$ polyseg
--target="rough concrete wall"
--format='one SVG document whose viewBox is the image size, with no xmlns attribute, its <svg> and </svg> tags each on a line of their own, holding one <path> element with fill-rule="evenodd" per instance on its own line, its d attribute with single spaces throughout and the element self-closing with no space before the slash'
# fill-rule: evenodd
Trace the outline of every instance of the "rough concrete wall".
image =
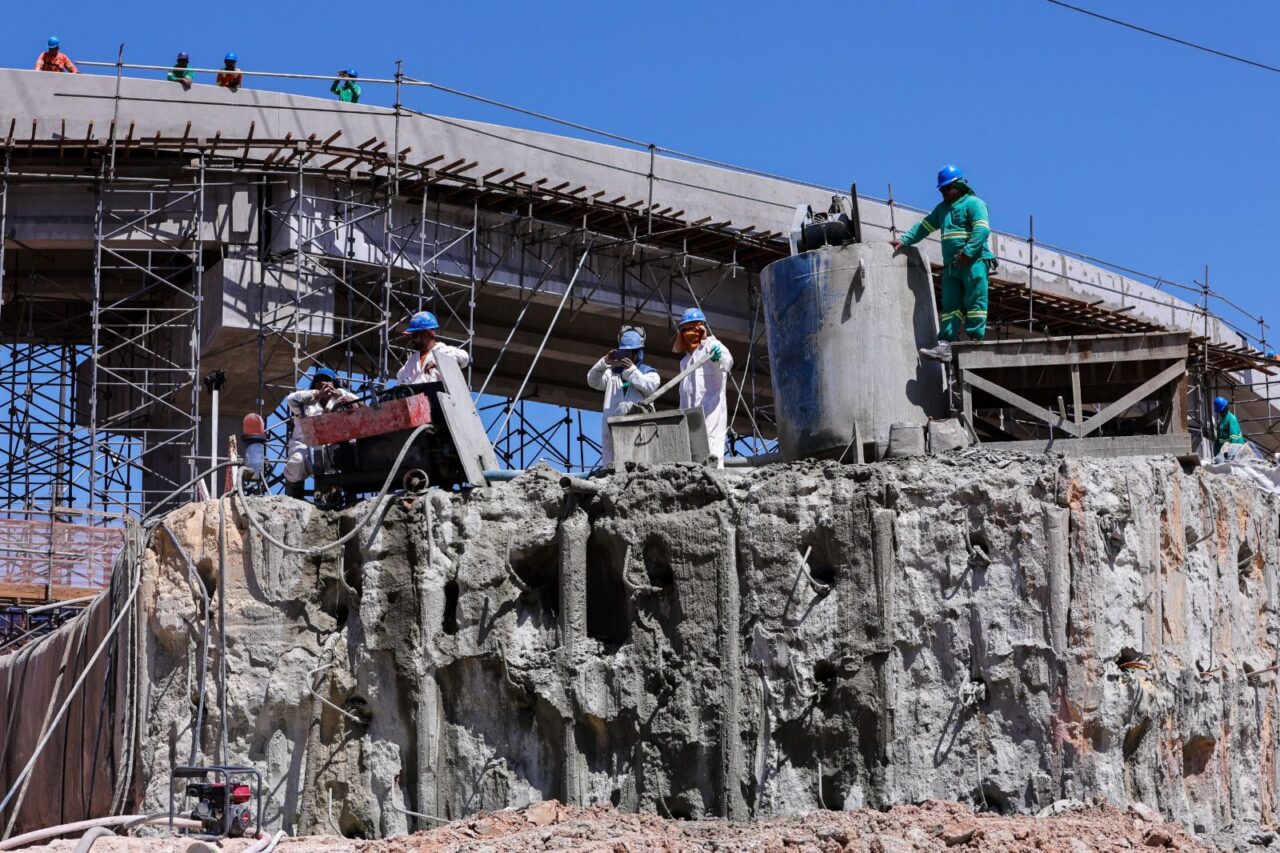
<svg viewBox="0 0 1280 853">
<path fill-rule="evenodd" d="M 779 815 L 945 797 L 1024 812 L 1066 797 L 1141 800 L 1211 834 L 1273 821 L 1277 799 L 1275 692 L 1276 631 L 1277 501 L 1239 480 L 1181 469 L 1173 459 L 1065 460 L 971 453 L 860 466 L 809 463 L 763 468 L 747 476 L 672 466 L 613 476 L 598 495 L 566 493 L 548 472 L 464 496 L 437 493 L 393 506 L 374 540 L 305 560 L 262 544 L 236 510 L 228 520 L 226 652 L 231 758 L 260 766 L 270 782 L 269 816 L 294 830 L 368 837 L 404 831 L 443 818 L 551 797 L 676 815 Z M 198 697 L 192 691 L 200 610 L 171 543 L 157 541 L 147 584 L 149 705 L 143 757 L 148 809 L 162 807 L 170 740 L 184 761 Z M 293 501 L 256 499 L 275 535 L 314 545 L 350 528 L 353 511 L 338 517 Z M 209 582 L 216 581 L 216 503 L 183 509 L 170 519 Z M 202 752 L 215 754 L 220 721 L 212 676 Z"/>
</svg>

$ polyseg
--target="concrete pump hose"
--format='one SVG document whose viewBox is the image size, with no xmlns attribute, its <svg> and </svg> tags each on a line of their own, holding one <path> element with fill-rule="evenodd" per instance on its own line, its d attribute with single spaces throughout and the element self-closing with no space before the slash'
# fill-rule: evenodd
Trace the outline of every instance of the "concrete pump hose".
<svg viewBox="0 0 1280 853">
<path fill-rule="evenodd" d="M 170 818 L 166 815 L 117 815 L 97 818 L 35 830 L 0 842 L 0 851 L 12 850 L 51 838 L 97 828 L 105 828 L 134 823 L 167 823 Z M 204 826 L 198 821 L 185 818 L 173 818 L 174 825 L 186 829 L 200 829 Z M 88 832 L 81 840 L 81 845 L 89 836 Z"/>
<path fill-rule="evenodd" d="M 273 835 L 268 837 L 264 837 L 247 850 L 244 853 L 271 853 L 286 834 L 284 830 L 279 830 Z"/>
<path fill-rule="evenodd" d="M 254 529 L 262 538 L 285 551 L 310 556 L 315 556 L 341 546 L 355 537 L 376 514 L 380 504 L 388 492 L 399 468 L 413 442 L 431 424 L 425 424 L 415 428 L 406 440 L 390 470 L 387 478 L 376 497 L 370 502 L 369 509 L 353 529 L 335 541 L 311 548 L 300 548 L 289 545 L 271 536 L 261 527 L 258 519 L 250 509 L 243 493 L 242 469 L 237 469 L 235 476 L 235 492 L 240 501 L 242 510 L 249 519 Z"/>
<path fill-rule="evenodd" d="M 89 829 L 79 840 L 74 850 L 74 853 L 88 853 L 98 838 L 116 835 L 112 830 L 104 826 L 96 826 Z"/>
</svg>

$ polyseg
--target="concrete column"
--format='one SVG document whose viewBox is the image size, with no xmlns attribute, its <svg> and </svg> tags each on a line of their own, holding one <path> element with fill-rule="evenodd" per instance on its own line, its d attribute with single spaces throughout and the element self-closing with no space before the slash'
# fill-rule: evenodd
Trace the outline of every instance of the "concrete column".
<svg viewBox="0 0 1280 853">
<path fill-rule="evenodd" d="M 888 442 L 890 425 L 896 422 L 924 423 L 931 417 L 942 417 L 946 407 L 940 366 L 918 358 L 917 347 L 935 344 L 937 325 L 930 272 L 917 251 L 897 253 L 885 242 L 821 248 L 774 262 L 761 271 L 761 279 L 779 443 L 784 460 L 810 456 L 841 456 L 855 438 L 855 425 L 862 441 Z"/>
<path fill-rule="evenodd" d="M 742 665 L 740 649 L 740 604 L 736 552 L 736 529 L 722 517 L 720 524 L 722 544 L 717 553 L 716 567 L 718 621 L 718 649 L 721 673 L 720 720 L 718 743 L 720 770 L 720 814 L 731 820 L 745 820 L 749 816 L 740 783 L 744 774 L 741 732 L 741 709 Z"/>
<path fill-rule="evenodd" d="M 1048 641 L 1058 659 L 1057 664 L 1063 664 L 1068 642 L 1068 622 L 1071 586 L 1071 570 L 1069 552 L 1069 526 L 1070 510 L 1064 507 L 1050 506 L 1045 508 L 1044 515 L 1047 586 L 1048 587 L 1047 616 Z"/>
<path fill-rule="evenodd" d="M 886 653 L 878 674 L 878 685 L 882 700 L 882 713 L 878 729 L 880 757 L 884 762 L 886 777 L 891 777 L 894 767 L 890 754 L 895 730 L 896 683 L 894 663 L 892 659 L 896 590 L 896 554 L 894 544 L 894 528 L 896 513 L 893 509 L 875 508 L 872 512 L 873 567 L 875 572 L 881 647 Z M 893 791 L 892 779 L 885 778 L 886 791 Z"/>
<path fill-rule="evenodd" d="M 439 686 L 435 676 L 435 656 L 432 652 L 432 639 L 443 621 L 444 600 L 441 578 L 431 576 L 430 539 L 433 524 L 430 500 L 421 500 L 417 502 L 423 513 L 419 529 L 426 531 L 428 553 L 412 555 L 411 565 L 414 572 L 418 609 L 418 623 L 422 658 L 424 667 L 417 684 L 415 734 L 417 787 L 416 792 L 416 810 L 427 815 L 439 815 L 443 811 L 439 798 L 439 776 L 436 761 L 439 750 L 440 724 L 440 703 Z M 435 823 L 418 818 L 414 827 L 418 831 L 433 828 Z"/>
<path fill-rule="evenodd" d="M 569 515 L 561 523 L 559 530 L 559 627 L 560 645 L 557 657 L 557 666 L 560 682 L 566 687 L 562 711 L 562 802 L 582 805 L 582 772 L 583 760 L 576 743 L 571 685 L 574 671 L 576 645 L 586 634 L 586 555 L 590 526 L 585 514 L 578 511 L 574 504 Z"/>
</svg>

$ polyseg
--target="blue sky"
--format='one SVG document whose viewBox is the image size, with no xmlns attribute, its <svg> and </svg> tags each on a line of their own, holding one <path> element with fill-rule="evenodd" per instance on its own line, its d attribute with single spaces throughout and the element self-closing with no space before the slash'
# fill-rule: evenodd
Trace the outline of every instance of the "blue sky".
<svg viewBox="0 0 1280 853">
<path fill-rule="evenodd" d="M 1270 281 L 1267 229 L 1274 181 L 1268 167 L 1276 134 L 1279 75 L 1188 50 L 1035 0 L 974 2 L 858 0 L 821 4 L 607 0 L 603 2 L 341 3 L 270 0 L 251 4 L 117 2 L 9 5 L 0 43 L 7 64 L 28 66 L 50 32 L 59 34 L 73 59 L 113 60 L 118 42 L 126 42 L 126 61 L 162 64 L 183 48 L 202 66 L 234 48 L 248 69 L 325 73 L 354 64 L 365 77 L 392 75 L 395 59 L 404 59 L 406 73 L 671 147 L 811 181 L 842 186 L 853 180 L 868 194 L 882 195 L 891 181 L 899 199 L 919 205 L 933 204 L 932 175 L 943 162 L 961 163 L 990 207 L 994 226 L 1023 235 L 1034 213 L 1038 239 L 1191 284 L 1209 263 L 1213 287 L 1254 313 L 1274 317 L 1280 341 L 1280 305 Z M 1280 3 L 1252 0 L 1209 6 L 1195 0 L 1078 0 L 1078 5 L 1273 64 L 1280 64 Z M 439 93 L 419 92 L 409 102 L 417 108 L 532 127 L 537 123 Z M 278 87 L 325 95 L 321 83 L 302 82 Z M 391 100 L 387 92 L 369 91 L 366 100 Z"/>
</svg>

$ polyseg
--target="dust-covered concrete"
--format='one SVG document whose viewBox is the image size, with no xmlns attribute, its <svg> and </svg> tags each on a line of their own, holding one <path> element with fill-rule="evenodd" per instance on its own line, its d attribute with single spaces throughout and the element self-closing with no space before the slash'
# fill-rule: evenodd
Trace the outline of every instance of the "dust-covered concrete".
<svg viewBox="0 0 1280 853">
<path fill-rule="evenodd" d="M 397 834 L 476 812 L 551 798 L 689 818 L 779 816 L 953 798 L 996 812 L 1036 812 L 1064 799 L 1140 800 L 1205 836 L 1229 842 L 1276 822 L 1277 500 L 1238 479 L 1182 469 L 1174 459 L 1066 460 L 970 451 L 857 466 L 815 463 L 769 466 L 744 475 L 671 465 L 590 481 L 592 489 L 565 491 L 552 471 L 532 472 L 497 488 L 396 500 L 377 533 L 315 559 L 284 553 L 254 534 L 237 506 L 228 508 L 225 582 L 228 760 L 254 764 L 268 777 L 268 820 L 299 832 L 369 838 Z M 147 811 L 167 808 L 167 765 L 188 760 L 198 699 L 203 601 L 175 542 L 159 532 L 148 555 L 144 585 L 146 685 L 141 758 Z M 337 516 L 288 499 L 249 499 L 275 536 L 314 547 L 350 528 L 364 507 Z M 217 589 L 217 503 L 178 510 L 169 521 L 207 589 Z M 221 730 L 216 592 L 200 757 L 216 758 Z"/>
</svg>

